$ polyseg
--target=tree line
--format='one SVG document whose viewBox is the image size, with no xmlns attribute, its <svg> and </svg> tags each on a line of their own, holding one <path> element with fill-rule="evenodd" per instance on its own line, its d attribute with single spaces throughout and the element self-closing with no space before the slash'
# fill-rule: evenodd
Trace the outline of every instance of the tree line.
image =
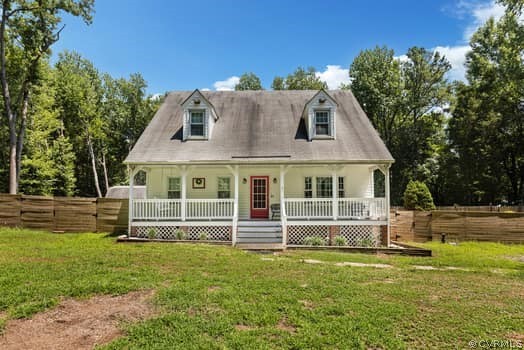
<svg viewBox="0 0 524 350">
<path fill-rule="evenodd" d="M 448 81 L 447 74 L 451 68 L 449 61 L 438 52 L 419 47 L 411 47 L 402 57 L 383 45 L 361 51 L 349 66 L 350 83 L 339 87 L 352 91 L 396 160 L 391 169 L 391 192 L 393 205 L 401 204 L 404 192 L 410 181 L 425 182 L 438 205 L 506 203 L 518 204 L 524 202 L 524 49 L 523 0 L 499 0 L 505 7 L 505 14 L 498 20 L 490 19 L 472 36 L 466 62 L 466 81 Z M 162 101 L 146 94 L 147 83 L 139 73 L 126 78 L 115 78 L 99 71 L 93 63 L 74 52 L 62 52 L 54 64 L 49 61 L 51 46 L 58 40 L 62 29 L 60 14 L 66 13 L 80 17 L 88 24 L 92 21 L 93 0 L 32 1 L 22 0 L 2 0 L 2 21 L 0 27 L 0 75 L 3 103 L 0 109 L 4 118 L 0 126 L 0 138 L 5 141 L 0 147 L 0 192 L 6 191 L 38 194 L 102 196 L 109 186 L 127 183 L 127 172 L 122 162 Z M 272 90 L 328 89 L 328 85 L 319 78 L 315 69 L 299 67 L 285 77 L 276 76 L 271 85 Z M 240 78 L 235 90 L 263 90 L 260 78 L 253 73 L 245 73 Z"/>
</svg>

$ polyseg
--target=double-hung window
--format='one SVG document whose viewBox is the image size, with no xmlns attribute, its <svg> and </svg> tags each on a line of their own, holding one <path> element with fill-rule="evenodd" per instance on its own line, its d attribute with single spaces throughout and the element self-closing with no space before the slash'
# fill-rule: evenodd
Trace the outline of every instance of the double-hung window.
<svg viewBox="0 0 524 350">
<path fill-rule="evenodd" d="M 218 190 L 217 197 L 220 199 L 227 198 L 231 198 L 231 184 L 230 177 L 218 177 Z"/>
<path fill-rule="evenodd" d="M 328 110 L 316 110 L 315 113 L 315 135 L 318 136 L 330 136 L 330 111 Z"/>
<path fill-rule="evenodd" d="M 305 177 L 304 188 L 304 198 L 312 198 L 313 196 L 313 192 L 312 177 Z"/>
<path fill-rule="evenodd" d="M 190 115 L 190 136 L 193 137 L 205 137 L 205 110 L 191 110 L 189 111 Z"/>
<path fill-rule="evenodd" d="M 168 199 L 180 199 L 181 197 L 181 178 L 179 177 L 171 177 L 169 178 L 168 179 Z"/>
<path fill-rule="evenodd" d="M 316 180 L 316 197 L 319 198 L 328 198 L 332 197 L 333 190 L 332 177 L 317 177 Z"/>
</svg>

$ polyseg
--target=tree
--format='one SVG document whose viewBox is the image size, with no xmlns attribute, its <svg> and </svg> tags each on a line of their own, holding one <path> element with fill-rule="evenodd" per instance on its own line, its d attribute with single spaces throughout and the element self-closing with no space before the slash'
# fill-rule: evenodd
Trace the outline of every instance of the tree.
<svg viewBox="0 0 524 350">
<path fill-rule="evenodd" d="M 415 181 L 409 181 L 406 187 L 403 198 L 404 198 L 404 208 L 412 210 L 434 210 L 435 207 L 432 196 L 427 186 L 423 182 Z"/>
<path fill-rule="evenodd" d="M 299 66 L 294 72 L 290 74 L 284 79 L 281 77 L 275 77 L 272 84 L 272 88 L 275 90 L 314 90 L 327 89 L 328 87 L 326 83 L 324 82 L 316 75 L 316 71 L 313 67 L 309 67 L 307 70 Z"/>
<path fill-rule="evenodd" d="M 238 84 L 235 85 L 235 90 L 239 91 L 248 90 L 263 90 L 259 77 L 257 76 L 253 73 L 249 72 L 250 73 L 244 73 L 240 78 Z"/>
<path fill-rule="evenodd" d="M 492 17 L 473 35 L 470 43 L 471 49 L 467 56 L 466 67 L 467 84 L 462 84 L 457 91 L 457 99 L 449 126 L 450 144 L 457 155 L 460 172 L 464 175 L 463 191 L 465 200 L 470 203 L 487 203 L 508 200 L 513 203 L 524 203 L 524 29 L 521 19 L 523 1 L 500 1 L 508 6 L 503 16 L 496 22 Z"/>
<path fill-rule="evenodd" d="M 426 182 L 432 173 L 432 168 L 437 156 L 437 151 L 444 141 L 443 128 L 445 106 L 449 103 L 450 89 L 445 77 L 446 72 L 451 68 L 447 60 L 438 53 L 431 52 L 423 48 L 413 47 L 408 50 L 406 60 L 402 62 L 396 58 L 393 51 L 385 47 L 377 47 L 370 50 L 364 50 L 356 57 L 350 67 L 351 84 L 350 88 L 396 160 L 392 168 L 392 182 L 391 191 L 393 203 L 399 204 L 404 189 L 410 179 L 418 179 Z"/>
<path fill-rule="evenodd" d="M 64 0 L 60 1 L 48 0 L 31 1 L 25 0 L 1 0 L 0 42 L 0 77 L 5 114 L 9 132 L 9 192 L 13 194 L 17 193 L 20 174 L 20 170 L 31 94 L 33 85 L 38 81 L 38 69 L 40 61 L 48 55 L 50 47 L 58 40 L 63 27 L 58 28 L 61 20 L 60 14 L 65 13 L 82 18 L 86 23 L 90 24 L 93 7 L 93 0 Z M 8 70 L 11 57 L 10 52 L 16 52 L 16 56 L 19 60 L 16 72 Z M 11 74 L 18 74 L 17 84 L 10 85 Z"/>
</svg>

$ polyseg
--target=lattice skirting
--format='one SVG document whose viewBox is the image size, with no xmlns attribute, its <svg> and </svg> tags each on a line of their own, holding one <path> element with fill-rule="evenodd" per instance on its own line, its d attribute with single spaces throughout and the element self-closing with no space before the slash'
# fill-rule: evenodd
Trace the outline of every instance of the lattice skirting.
<svg viewBox="0 0 524 350">
<path fill-rule="evenodd" d="M 325 240 L 326 245 L 329 239 L 329 226 L 325 225 L 312 225 L 314 226 L 306 225 L 288 225 L 287 227 L 288 237 L 287 244 L 296 245 L 300 245 L 304 244 L 304 239 L 307 237 L 319 237 Z"/>
<path fill-rule="evenodd" d="M 380 226 L 374 225 L 349 225 L 347 226 L 340 226 L 340 235 L 346 238 L 348 246 L 365 247 L 379 247 L 381 239 L 381 235 Z"/>
<path fill-rule="evenodd" d="M 184 240 L 201 240 L 224 241 L 231 241 L 231 234 L 232 228 L 229 226 L 135 226 L 132 235 L 133 237 L 154 239 L 173 240 L 183 239 Z"/>
</svg>

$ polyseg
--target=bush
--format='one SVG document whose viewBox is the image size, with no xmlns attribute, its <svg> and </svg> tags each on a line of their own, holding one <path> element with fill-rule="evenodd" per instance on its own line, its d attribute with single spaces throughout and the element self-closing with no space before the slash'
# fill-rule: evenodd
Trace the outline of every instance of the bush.
<svg viewBox="0 0 524 350">
<path fill-rule="evenodd" d="M 199 240 L 204 241 L 204 240 L 208 240 L 208 233 L 204 231 L 202 232 L 200 232 L 199 235 Z"/>
<path fill-rule="evenodd" d="M 356 246 L 361 247 L 376 247 L 376 243 L 373 239 L 367 238 L 362 238 L 357 242 Z"/>
<path fill-rule="evenodd" d="M 175 232 L 175 236 L 177 240 L 185 240 L 186 238 L 186 234 L 183 230 L 179 229 L 178 228 Z"/>
<path fill-rule="evenodd" d="M 304 245 L 313 246 L 319 246 L 326 245 L 326 241 L 322 238 L 318 236 L 309 236 L 304 238 L 303 243 Z"/>
<path fill-rule="evenodd" d="M 157 232 L 155 228 L 150 228 L 148 232 L 148 239 L 155 239 L 157 236 Z"/>
<path fill-rule="evenodd" d="M 404 194 L 404 206 L 406 209 L 417 210 L 434 210 L 435 207 L 432 196 L 428 188 L 425 183 L 417 181 L 410 181 L 406 187 Z"/>
<path fill-rule="evenodd" d="M 348 241 L 347 240 L 344 236 L 336 236 L 333 240 L 333 245 L 338 246 L 344 246 L 348 245 Z"/>
</svg>

